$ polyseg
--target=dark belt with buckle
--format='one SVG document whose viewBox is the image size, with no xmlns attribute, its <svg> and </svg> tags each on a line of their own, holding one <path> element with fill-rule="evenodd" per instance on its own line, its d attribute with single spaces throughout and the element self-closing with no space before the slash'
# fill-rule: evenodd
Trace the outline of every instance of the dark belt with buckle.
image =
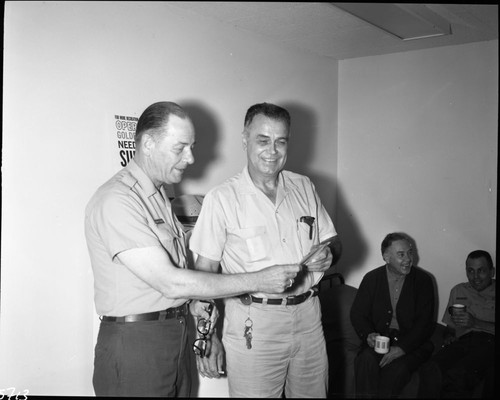
<svg viewBox="0 0 500 400">
<path fill-rule="evenodd" d="M 319 291 L 318 286 L 313 286 L 309 291 L 298 295 L 281 298 L 261 298 L 246 294 L 239 296 L 240 299 L 243 304 L 248 305 L 254 302 L 255 303 L 274 305 L 296 305 L 300 304 L 304 302 L 310 298 L 318 295 Z"/>
<path fill-rule="evenodd" d="M 181 306 L 174 308 L 169 308 L 165 310 L 154 312 L 131 315 L 123 316 L 122 317 L 104 316 L 100 317 L 101 321 L 108 322 L 137 322 L 148 321 L 163 320 L 180 317 L 188 315 L 188 304 L 186 303 Z"/>
</svg>

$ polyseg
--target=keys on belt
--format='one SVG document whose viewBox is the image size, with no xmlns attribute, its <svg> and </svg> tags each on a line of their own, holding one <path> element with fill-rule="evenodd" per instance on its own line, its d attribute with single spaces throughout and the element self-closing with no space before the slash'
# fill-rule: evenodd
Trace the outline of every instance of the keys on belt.
<svg viewBox="0 0 500 400">
<path fill-rule="evenodd" d="M 164 320 L 174 318 L 182 317 L 188 315 L 188 307 L 187 302 L 181 306 L 175 308 L 171 308 L 155 312 L 145 313 L 132 315 L 122 316 L 123 317 L 104 316 L 100 317 L 101 321 L 110 322 L 136 322 L 145 321 Z"/>
<path fill-rule="evenodd" d="M 245 305 L 248 305 L 252 303 L 256 303 L 274 305 L 297 305 L 302 303 L 311 297 L 317 296 L 319 292 L 318 286 L 313 286 L 309 291 L 298 295 L 281 298 L 262 298 L 253 296 L 249 294 L 240 295 L 239 297 L 241 302 Z"/>
</svg>

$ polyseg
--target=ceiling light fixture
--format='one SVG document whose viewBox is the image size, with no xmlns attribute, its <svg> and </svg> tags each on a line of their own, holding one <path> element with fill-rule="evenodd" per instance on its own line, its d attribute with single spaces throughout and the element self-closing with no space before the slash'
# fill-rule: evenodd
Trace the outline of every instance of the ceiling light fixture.
<svg viewBox="0 0 500 400">
<path fill-rule="evenodd" d="M 381 3 L 330 3 L 333 5 L 399 38 L 403 40 L 412 40 L 447 35 L 452 34 L 450 23 L 445 19 L 431 10 L 423 4 L 403 4 Z"/>
</svg>

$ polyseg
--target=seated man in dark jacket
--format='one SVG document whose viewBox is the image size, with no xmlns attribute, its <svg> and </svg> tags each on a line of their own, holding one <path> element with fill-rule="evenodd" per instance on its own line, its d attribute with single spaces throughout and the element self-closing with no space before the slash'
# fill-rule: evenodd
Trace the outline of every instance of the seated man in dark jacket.
<svg viewBox="0 0 500 400">
<path fill-rule="evenodd" d="M 384 398 L 397 397 L 411 378 L 412 373 L 431 356 L 433 349 L 430 339 L 435 325 L 434 318 L 434 287 L 430 275 L 417 267 L 413 267 L 413 257 L 411 241 L 406 235 L 399 233 L 391 233 L 383 240 L 381 248 L 383 258 L 386 264 L 367 273 L 361 283 L 351 309 L 351 321 L 357 333 L 363 342 L 363 346 L 356 358 L 355 365 L 356 396 L 362 398 Z M 375 338 L 379 335 L 390 337 L 390 350 L 385 354 L 380 354 L 374 351 Z"/>
</svg>

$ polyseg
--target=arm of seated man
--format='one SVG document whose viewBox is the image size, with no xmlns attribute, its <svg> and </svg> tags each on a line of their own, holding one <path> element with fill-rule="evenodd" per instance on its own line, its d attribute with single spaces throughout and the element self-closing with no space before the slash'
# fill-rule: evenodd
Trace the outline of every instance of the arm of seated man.
<svg viewBox="0 0 500 400">
<path fill-rule="evenodd" d="M 475 328 L 487 331 L 494 331 L 495 326 L 495 322 L 481 320 L 477 318 L 469 312 L 465 311 L 451 316 L 452 321 L 457 327 L 470 328 Z"/>
</svg>

